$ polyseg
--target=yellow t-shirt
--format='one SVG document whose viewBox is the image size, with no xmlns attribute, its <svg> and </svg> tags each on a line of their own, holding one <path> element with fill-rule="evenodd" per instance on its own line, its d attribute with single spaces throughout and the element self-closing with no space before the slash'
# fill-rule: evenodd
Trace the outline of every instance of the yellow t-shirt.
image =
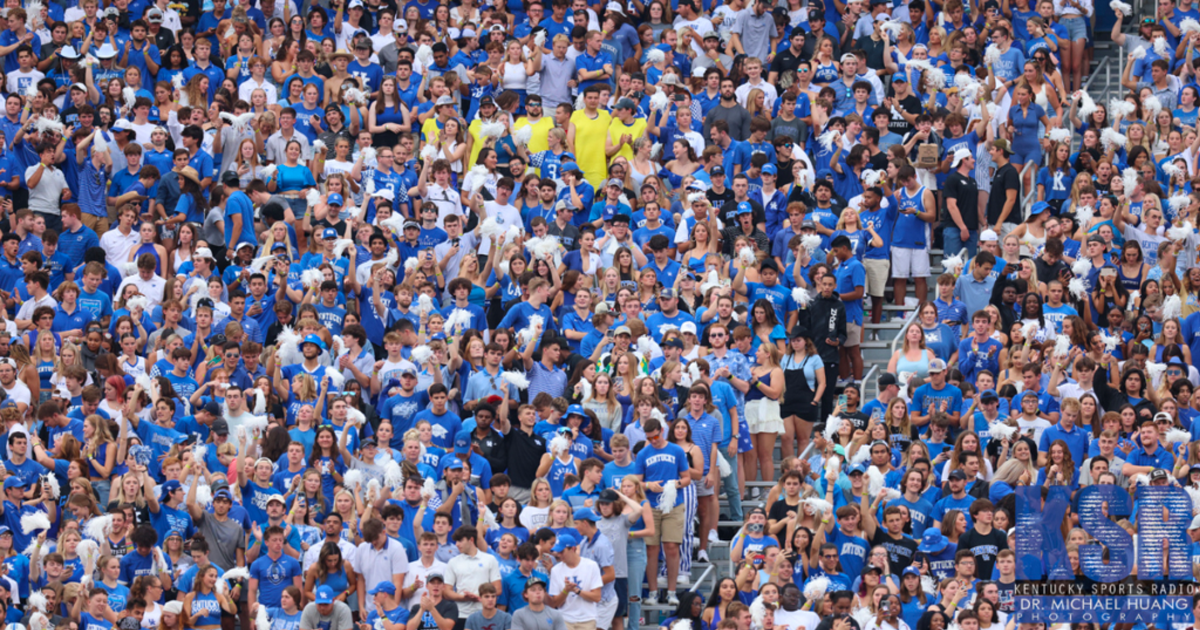
<svg viewBox="0 0 1200 630">
<path fill-rule="evenodd" d="M 441 127 L 440 127 L 436 116 L 428 118 L 422 125 L 421 132 L 425 143 L 436 143 L 440 136 Z"/>
<path fill-rule="evenodd" d="M 618 143 L 622 135 L 629 134 L 632 142 L 645 135 L 647 123 L 645 119 L 635 117 L 631 125 L 626 125 L 618 117 L 613 117 L 608 132 L 608 138 L 614 145 Z M 631 145 L 624 145 L 613 158 L 620 156 L 624 156 L 628 161 L 632 162 L 634 157 Z"/>
<path fill-rule="evenodd" d="M 607 165 L 604 148 L 605 137 L 613 117 L 607 112 L 599 110 L 595 119 L 588 117 L 586 110 L 579 110 L 572 113 L 571 122 L 575 127 L 574 153 L 578 165 L 589 183 L 599 190 L 607 176 Z"/>
<path fill-rule="evenodd" d="M 521 117 L 514 125 L 514 133 L 528 126 L 532 127 L 532 137 L 526 151 L 531 155 L 543 151 L 549 150 L 548 139 L 548 134 L 550 130 L 554 128 L 554 122 L 549 116 L 544 116 L 535 124 L 531 124 L 529 120 L 525 117 Z"/>
<path fill-rule="evenodd" d="M 472 138 L 473 142 L 469 160 L 468 169 L 473 168 L 476 163 L 478 155 L 484 147 L 484 143 L 481 139 L 481 135 L 482 122 L 480 118 L 476 118 L 468 127 L 468 132 Z"/>
</svg>

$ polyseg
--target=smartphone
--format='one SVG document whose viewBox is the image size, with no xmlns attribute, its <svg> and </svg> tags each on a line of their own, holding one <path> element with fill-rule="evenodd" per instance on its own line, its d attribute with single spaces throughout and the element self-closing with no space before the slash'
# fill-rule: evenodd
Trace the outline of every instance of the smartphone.
<svg viewBox="0 0 1200 630">
<path fill-rule="evenodd" d="M 838 395 L 837 402 L 838 405 L 843 407 L 847 405 L 848 400 L 846 394 Z"/>
</svg>

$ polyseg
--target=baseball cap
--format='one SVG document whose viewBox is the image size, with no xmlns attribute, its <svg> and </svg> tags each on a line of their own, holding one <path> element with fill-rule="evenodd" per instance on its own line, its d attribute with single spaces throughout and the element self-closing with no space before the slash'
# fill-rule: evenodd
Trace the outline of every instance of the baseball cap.
<svg viewBox="0 0 1200 630">
<path fill-rule="evenodd" d="M 338 235 L 335 228 L 330 227 L 324 229 L 322 233 L 322 239 L 336 239 Z M 330 195 L 331 200 L 334 195 Z"/>
<path fill-rule="evenodd" d="M 966 475 L 961 469 L 957 469 L 949 473 L 948 479 L 953 480 L 966 480 Z"/>
<path fill-rule="evenodd" d="M 998 242 L 999 240 L 998 234 L 994 231 L 990 229 L 986 229 L 981 233 L 979 238 L 980 242 Z"/>
<path fill-rule="evenodd" d="M 1087 243 L 1095 243 L 1103 245 L 1107 244 L 1103 238 L 1098 234 L 1093 234 L 1087 238 Z"/>
<path fill-rule="evenodd" d="M 315 595 L 315 603 L 319 605 L 327 605 L 333 603 L 334 592 L 332 588 L 326 585 L 327 586 L 322 586 L 317 589 Z"/>
<path fill-rule="evenodd" d="M 23 488 L 24 485 L 18 476 L 13 475 L 5 479 L 3 486 L 3 489 L 6 490 L 13 488 Z"/>
<path fill-rule="evenodd" d="M 723 166 L 717 165 L 719 166 L 714 166 L 711 170 L 711 175 L 717 177 L 723 177 L 725 174 L 725 170 Z"/>
<path fill-rule="evenodd" d="M 965 159 L 971 157 L 971 151 L 966 148 L 960 148 L 955 151 L 953 155 L 952 168 L 957 168 L 960 163 Z"/>
<path fill-rule="evenodd" d="M 266 501 L 267 505 L 273 502 L 278 502 L 286 506 L 286 502 L 282 496 L 278 494 L 273 494 L 268 497 Z"/>
<path fill-rule="evenodd" d="M 916 567 L 910 566 L 905 568 L 902 572 L 902 578 L 912 575 L 920 577 L 920 571 Z"/>
<path fill-rule="evenodd" d="M 618 336 L 623 334 L 626 335 L 631 335 L 631 329 L 627 326 L 622 325 L 616 328 L 614 332 L 614 336 Z"/>
<path fill-rule="evenodd" d="M 902 72 L 898 72 L 892 75 L 892 83 L 900 82 L 907 83 L 908 79 L 906 73 Z"/>
<path fill-rule="evenodd" d="M 337 193 L 329 193 L 327 200 L 327 205 L 334 206 L 339 206 L 344 204 L 344 200 L 341 194 Z M 325 232 L 326 234 L 326 238 L 328 238 L 328 233 L 332 228 L 327 228 Z M 336 230 L 334 230 L 335 237 L 336 239 Z"/>
<path fill-rule="evenodd" d="M 631 99 L 627 98 L 621 98 L 616 104 L 613 109 L 616 110 L 623 109 L 627 109 L 636 110 L 636 105 Z"/>
<path fill-rule="evenodd" d="M 454 450 L 455 454 L 468 454 L 471 450 L 471 437 L 470 432 L 463 430 L 455 434 L 454 443 Z"/>
<path fill-rule="evenodd" d="M 449 105 L 451 106 L 456 105 L 454 99 L 448 96 L 443 95 L 439 97 L 435 103 L 435 107 L 439 107 Z"/>
<path fill-rule="evenodd" d="M 816 229 L 816 225 L 814 221 L 810 218 L 806 218 L 801 221 L 800 229 Z"/>
<path fill-rule="evenodd" d="M 612 488 L 608 488 L 602 491 L 596 500 L 599 503 L 617 503 L 620 499 L 618 492 Z"/>
<path fill-rule="evenodd" d="M 606 185 L 608 187 L 615 187 L 623 189 L 624 185 L 619 179 L 615 178 L 611 178 L 607 180 Z"/>
<path fill-rule="evenodd" d="M 213 420 L 210 426 L 211 432 L 212 432 L 218 435 L 228 435 L 229 429 L 227 421 L 223 418 L 219 416 Z"/>
<path fill-rule="evenodd" d="M 999 401 L 998 393 L 993 389 L 988 389 L 983 392 L 980 396 L 981 402 L 985 402 L 989 400 L 995 401 Z"/>
<path fill-rule="evenodd" d="M 444 470 L 461 470 L 464 468 L 462 460 L 457 457 L 451 457 L 445 465 Z"/>
<path fill-rule="evenodd" d="M 765 164 L 760 171 L 764 174 L 777 175 L 778 171 L 777 167 L 773 164 Z"/>
<path fill-rule="evenodd" d="M 694 322 L 685 322 L 681 325 L 680 330 L 680 334 L 690 334 L 697 335 L 697 329 Z"/>
<path fill-rule="evenodd" d="M 380 582 L 368 591 L 368 594 L 373 595 L 380 593 L 386 593 L 390 595 L 395 594 L 396 590 L 393 582 L 384 580 Z"/>
<path fill-rule="evenodd" d="M 992 143 L 992 147 L 1003 152 L 1007 155 L 1012 155 L 1013 151 L 1007 139 L 1000 138 L 993 141 Z"/>
<path fill-rule="evenodd" d="M 941 372 L 946 371 L 946 364 L 943 360 L 934 358 L 929 364 L 928 369 L 928 373 Z"/>
<path fill-rule="evenodd" d="M 217 490 L 213 493 L 213 500 L 220 499 L 228 500 L 232 502 L 232 495 L 226 487 L 221 489 Z"/>
<path fill-rule="evenodd" d="M 736 215 L 749 214 L 753 214 L 753 206 L 747 201 L 739 202 L 736 208 Z"/>
<path fill-rule="evenodd" d="M 877 389 L 883 390 L 881 389 L 897 384 L 897 380 L 896 375 L 888 372 L 885 372 L 878 377 L 877 382 Z"/>
<path fill-rule="evenodd" d="M 165 501 L 171 492 L 180 489 L 182 487 L 179 481 L 175 480 L 169 480 L 160 485 L 159 497 L 159 501 Z"/>
<path fill-rule="evenodd" d="M 661 299 L 673 299 L 677 297 L 676 291 L 672 288 L 665 288 L 660 291 L 658 298 Z"/>
<path fill-rule="evenodd" d="M 602 519 L 589 507 L 581 507 L 574 510 L 573 515 L 573 520 L 576 521 L 582 521 L 580 520 L 589 521 L 595 523 Z"/>
<path fill-rule="evenodd" d="M 547 585 L 545 581 L 538 577 L 532 577 L 527 580 L 523 588 L 523 592 L 527 591 L 532 588 L 536 587 L 540 587 L 545 589 Z M 429 580 L 427 577 L 427 583 Z"/>
<path fill-rule="evenodd" d="M 444 582 L 444 576 L 439 572 L 432 572 L 427 575 L 425 579 L 426 583 L 429 583 L 435 580 L 440 582 Z"/>
<path fill-rule="evenodd" d="M 1165 469 L 1158 468 L 1154 470 L 1150 473 L 1149 478 L 1151 482 L 1164 480 L 1168 479 L 1169 475 Z"/>
<path fill-rule="evenodd" d="M 576 535 L 569 530 L 565 530 L 559 533 L 556 543 L 552 550 L 555 552 L 561 552 L 568 548 L 579 546 L 580 542 Z"/>
<path fill-rule="evenodd" d="M 221 409 L 219 405 L 214 401 L 210 401 L 203 406 L 202 410 L 210 415 L 215 416 L 221 416 Z"/>
</svg>

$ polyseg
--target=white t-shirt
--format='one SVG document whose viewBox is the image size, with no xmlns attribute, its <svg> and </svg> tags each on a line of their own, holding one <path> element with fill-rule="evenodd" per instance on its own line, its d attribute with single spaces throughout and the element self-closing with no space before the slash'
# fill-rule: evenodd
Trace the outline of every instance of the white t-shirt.
<svg viewBox="0 0 1200 630">
<path fill-rule="evenodd" d="M 774 612 L 776 627 L 785 627 L 789 630 L 798 630 L 802 627 L 808 630 L 815 630 L 820 623 L 821 619 L 817 614 L 810 611 L 798 610 L 789 612 L 779 608 Z"/>
<path fill-rule="evenodd" d="M 581 557 L 576 567 L 572 568 L 562 561 L 554 565 L 550 575 L 549 594 L 553 597 L 563 592 L 567 580 L 577 584 L 582 591 L 587 591 L 602 588 L 603 584 L 601 569 L 595 561 Z M 563 605 L 559 610 L 566 623 L 581 623 L 598 618 L 597 604 L 586 600 L 577 593 L 572 592 L 567 597 Z"/>
<path fill-rule="evenodd" d="M 487 217 L 495 220 L 501 228 L 502 232 L 507 231 L 511 225 L 520 227 L 522 224 L 520 212 L 516 207 L 510 204 L 506 205 L 501 205 L 494 201 L 485 201 L 484 206 Z M 487 255 L 491 250 L 492 245 L 490 237 L 482 237 L 478 251 L 479 255 Z"/>
<path fill-rule="evenodd" d="M 444 188 L 435 183 L 428 183 L 426 200 L 436 205 L 438 209 L 438 227 L 444 229 L 444 218 L 452 214 L 461 217 L 465 215 L 460 193 L 452 188 Z"/>
<path fill-rule="evenodd" d="M 478 594 L 480 585 L 501 580 L 498 562 L 495 557 L 478 549 L 474 556 L 461 554 L 454 557 L 448 562 L 444 574 L 444 581 L 449 586 L 453 586 L 455 591 L 460 594 L 468 592 Z M 458 603 L 459 618 L 464 619 L 476 612 L 482 611 L 482 603 L 476 602 L 463 601 Z"/>
<path fill-rule="evenodd" d="M 421 587 L 417 588 L 412 597 L 405 601 L 403 604 L 405 608 L 409 609 L 420 604 L 420 599 L 427 591 L 425 584 L 427 576 L 432 573 L 440 573 L 445 574 L 447 570 L 447 564 L 435 559 L 429 567 L 425 567 L 422 561 L 418 560 L 409 564 L 409 571 L 405 574 L 404 588 L 409 588 L 414 584 L 417 578 L 421 579 L 423 583 Z"/>
<path fill-rule="evenodd" d="M 1042 432 L 1047 428 L 1052 426 L 1046 419 L 1038 418 L 1033 421 L 1029 421 L 1018 415 L 1017 422 L 1019 428 L 1022 434 L 1032 429 L 1034 442 L 1039 443 Z"/>
<path fill-rule="evenodd" d="M 248 79 L 239 86 L 238 91 L 238 98 L 250 103 L 253 92 L 257 89 L 261 89 L 265 92 L 267 105 L 271 105 L 277 103 L 277 91 L 274 85 L 266 80 L 264 76 L 264 81 L 260 84 L 256 82 L 253 78 Z"/>
<path fill-rule="evenodd" d="M 15 380 L 12 388 L 4 388 L 0 384 L 0 389 L 4 389 L 8 398 L 16 403 L 25 403 L 27 406 L 31 404 L 31 393 L 28 387 L 19 379 Z"/>
<path fill-rule="evenodd" d="M 533 533 L 546 525 L 549 511 L 549 507 L 535 507 L 529 506 L 521 509 L 518 519 L 521 525 Z"/>
<path fill-rule="evenodd" d="M 679 34 L 684 27 L 689 27 L 701 38 L 706 34 L 715 30 L 712 23 L 708 18 L 700 17 L 691 21 L 685 20 L 678 16 L 673 23 L 673 27 Z M 690 45 L 697 56 L 702 56 L 706 53 L 701 46 L 695 41 Z"/>
<path fill-rule="evenodd" d="M 41 306 L 46 306 L 54 308 L 58 305 L 57 300 L 48 294 L 39 300 L 32 300 L 24 302 L 16 315 L 16 319 L 27 320 L 31 319 L 34 311 Z"/>
<path fill-rule="evenodd" d="M 6 83 L 7 91 L 11 94 L 24 94 L 28 87 L 35 84 L 46 76 L 35 68 L 27 72 L 23 72 L 18 69 L 12 72 L 7 75 Z"/>
</svg>

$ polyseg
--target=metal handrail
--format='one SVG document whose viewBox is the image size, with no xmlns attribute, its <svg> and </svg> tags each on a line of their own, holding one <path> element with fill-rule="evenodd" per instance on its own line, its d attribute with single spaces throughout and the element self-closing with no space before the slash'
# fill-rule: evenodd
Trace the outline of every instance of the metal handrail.
<svg viewBox="0 0 1200 630">
<path fill-rule="evenodd" d="M 1029 180 L 1031 183 L 1030 188 L 1021 198 L 1019 207 L 1023 221 L 1026 213 L 1036 197 L 1036 172 L 1042 165 L 1031 162 L 1027 162 L 1022 168 L 1019 175 L 1022 185 L 1025 180 L 1027 172 L 1031 175 Z"/>
<path fill-rule="evenodd" d="M 892 340 L 891 349 L 892 353 L 898 350 L 900 342 L 902 341 L 904 336 L 903 331 L 907 329 L 908 325 L 912 323 L 916 320 L 918 312 L 915 309 L 905 320 L 901 328 L 902 333 L 898 335 Z M 872 367 L 873 371 L 877 367 L 877 365 Z"/>
<path fill-rule="evenodd" d="M 716 564 L 711 562 L 708 567 L 702 573 L 689 590 L 689 592 L 696 593 L 697 590 L 707 577 L 715 570 Z M 731 567 L 731 576 L 732 574 L 732 565 Z"/>
</svg>

